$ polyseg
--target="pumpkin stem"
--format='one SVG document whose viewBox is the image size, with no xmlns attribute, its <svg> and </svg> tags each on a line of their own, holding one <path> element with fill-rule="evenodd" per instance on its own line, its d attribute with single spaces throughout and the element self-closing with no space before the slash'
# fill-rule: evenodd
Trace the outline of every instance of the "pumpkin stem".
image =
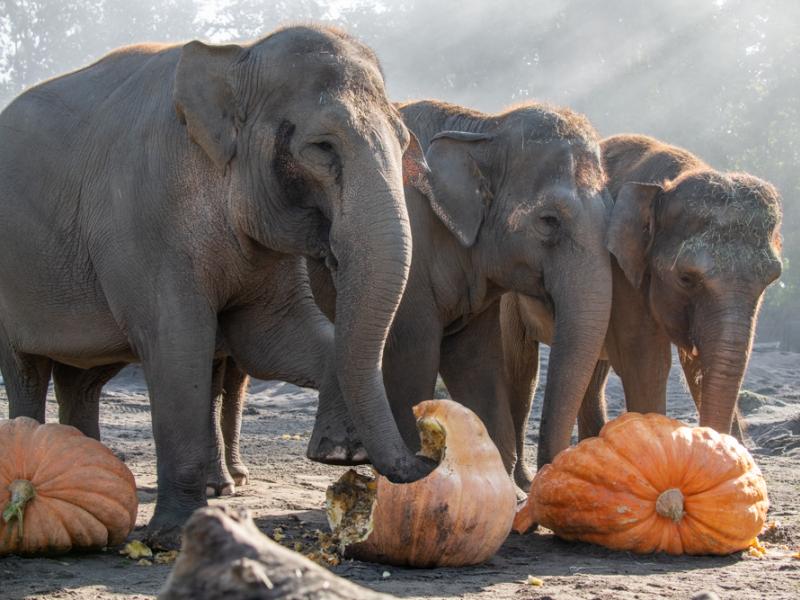
<svg viewBox="0 0 800 600">
<path fill-rule="evenodd" d="M 684 514 L 684 497 L 681 491 L 676 488 L 671 488 L 661 493 L 657 499 L 656 504 L 656 511 L 659 515 L 670 519 L 676 523 L 680 521 Z"/>
<path fill-rule="evenodd" d="M 34 487 L 30 481 L 24 480 L 15 480 L 7 488 L 11 494 L 11 498 L 8 504 L 3 511 L 2 518 L 7 524 L 16 518 L 18 522 L 18 529 L 19 539 L 22 539 L 24 530 L 24 517 L 25 505 L 37 495 Z"/>
</svg>

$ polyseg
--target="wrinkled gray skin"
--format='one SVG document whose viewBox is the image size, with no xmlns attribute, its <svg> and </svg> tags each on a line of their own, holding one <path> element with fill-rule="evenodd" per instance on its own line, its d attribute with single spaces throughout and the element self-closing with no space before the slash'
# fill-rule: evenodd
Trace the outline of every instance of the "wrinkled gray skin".
<svg viewBox="0 0 800 600">
<path fill-rule="evenodd" d="M 540 449 L 548 458 L 569 443 L 569 436 L 605 335 L 610 307 L 610 260 L 604 247 L 605 217 L 601 171 L 595 133 L 581 116 L 532 104 L 497 115 L 487 115 L 436 102 L 415 102 L 399 108 L 408 127 L 419 137 L 426 161 L 413 157 L 414 139 L 404 157 L 405 191 L 414 244 L 410 278 L 385 349 L 383 374 L 389 400 L 406 443 L 413 447 L 419 443 L 411 407 L 433 395 L 438 370 L 454 398 L 473 409 L 484 421 L 510 473 L 517 461 L 514 427 L 516 416 L 508 399 L 515 397 L 514 379 L 504 368 L 500 336 L 486 336 L 499 320 L 499 296 L 508 289 L 527 294 L 558 310 L 546 395 L 560 408 L 547 415 L 542 425 L 552 443 Z M 341 319 L 328 269 L 317 261 L 308 264 L 316 301 L 331 319 Z M 320 399 L 319 415 L 339 422 L 343 406 Z M 244 390 L 226 390 L 225 406 L 229 401 L 240 408 Z M 225 447 L 229 448 L 237 427 L 223 420 Z"/>
<path fill-rule="evenodd" d="M 150 394 L 157 454 L 158 500 L 148 533 L 155 542 L 174 546 L 180 526 L 194 509 L 205 504 L 204 486 L 212 435 L 212 365 L 215 357 L 231 355 L 248 374 L 319 387 L 326 401 L 348 405 L 361 440 L 376 468 L 395 481 L 413 481 L 431 469 L 407 449 L 392 418 L 381 380 L 380 362 L 388 330 L 403 291 L 410 262 L 411 241 L 402 187 L 402 153 L 409 136 L 395 108 L 387 101 L 377 60 L 369 49 L 336 30 L 294 26 L 248 45 L 137 46 L 118 50 L 89 67 L 39 85 L 19 96 L 0 116 L 0 362 L 13 417 L 24 415 L 43 421 L 48 378 L 55 361 L 57 384 L 68 397 L 90 388 L 78 370 L 103 366 L 107 374 L 123 363 L 142 361 Z M 313 303 L 301 254 L 337 264 L 337 333 Z M 333 458 L 310 446 L 309 454 L 318 459 L 353 463 L 364 453 L 352 445 L 352 424 L 338 423 Z"/>
<path fill-rule="evenodd" d="M 606 420 L 604 389 L 610 365 L 622 379 L 628 411 L 666 413 L 666 381 L 671 365 L 671 344 L 676 344 L 689 387 L 699 412 L 700 424 L 727 433 L 742 435 L 736 415 L 736 401 L 749 356 L 758 308 L 765 288 L 780 276 L 780 197 L 771 185 L 747 174 L 717 172 L 689 152 L 644 136 L 624 135 L 605 139 L 601 144 L 609 191 L 616 198 L 608 230 L 608 247 L 612 254 L 613 301 L 604 359 L 598 362 L 578 420 L 580 438 L 596 435 Z M 521 391 L 535 380 L 534 367 L 538 362 L 538 342 L 551 343 L 550 316 L 545 307 L 530 298 L 508 294 L 502 301 L 502 336 Z M 521 454 L 532 394 L 522 394 L 512 401 L 521 408 L 517 425 L 518 450 Z"/>
</svg>

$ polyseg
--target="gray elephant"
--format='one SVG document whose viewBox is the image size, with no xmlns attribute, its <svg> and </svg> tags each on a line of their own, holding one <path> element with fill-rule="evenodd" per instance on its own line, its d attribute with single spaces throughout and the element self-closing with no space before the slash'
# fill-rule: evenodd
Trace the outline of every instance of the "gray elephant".
<svg viewBox="0 0 800 600">
<path fill-rule="evenodd" d="M 433 396 L 437 374 L 440 370 L 453 398 L 472 408 L 484 421 L 510 472 L 517 460 L 514 432 L 513 377 L 504 370 L 501 338 L 485 335 L 499 320 L 499 298 L 507 289 L 529 294 L 557 308 L 553 357 L 550 364 L 547 394 L 556 406 L 572 406 L 573 411 L 554 411 L 543 424 L 553 442 L 540 450 L 548 458 L 569 443 L 569 436 L 605 336 L 610 307 L 610 261 L 605 246 L 605 194 L 596 134 L 584 118 L 570 111 L 531 104 L 496 115 L 487 115 L 453 105 L 424 101 L 399 106 L 406 124 L 425 149 L 425 160 L 414 156 L 414 137 L 404 157 L 405 192 L 414 246 L 409 282 L 390 332 L 383 362 L 384 383 L 396 419 L 407 444 L 414 447 L 419 443 L 411 406 Z M 222 425 L 217 479 L 209 483 L 217 489 L 229 489 L 222 459 L 226 452 L 238 456 L 238 422 L 231 419 L 241 411 L 243 387 L 226 387 Z M 339 319 L 338 300 L 328 269 L 320 261 L 309 261 L 309 272 L 316 301 L 331 319 Z M 318 417 L 341 423 L 346 407 L 321 398 Z M 228 464 L 234 474 L 242 465 L 233 461 Z M 326 439 L 315 439 L 311 445 L 325 447 Z"/>
<path fill-rule="evenodd" d="M 612 255 L 613 301 L 603 360 L 597 363 L 578 421 L 580 438 L 596 435 L 606 420 L 604 390 L 610 364 L 622 380 L 628 411 L 666 413 L 666 385 L 671 363 L 671 344 L 676 345 L 689 388 L 699 411 L 700 423 L 722 432 L 741 434 L 736 416 L 736 401 L 749 356 L 758 309 L 765 288 L 781 275 L 780 238 L 781 201 L 772 185 L 744 173 L 720 173 L 687 151 L 641 135 L 620 135 L 606 139 L 601 143 L 604 169 L 615 201 L 606 238 Z M 538 342 L 551 342 L 552 317 L 548 307 L 535 299 L 509 294 L 502 299 L 501 327 L 508 369 L 517 375 L 519 394 L 513 401 L 518 409 L 517 433 L 518 453 L 522 453 L 529 409 L 538 366 Z"/>
<path fill-rule="evenodd" d="M 410 137 L 396 110 L 386 98 L 379 64 L 371 50 L 337 30 L 292 26 L 248 45 L 211 46 L 196 42 L 176 46 L 144 45 L 120 49 L 87 68 L 46 82 L 23 93 L 0 114 L 0 362 L 13 417 L 23 415 L 43 420 L 47 383 L 54 361 L 65 381 L 82 379 L 72 370 L 141 361 L 150 393 L 157 457 L 158 499 L 148 536 L 157 543 L 174 545 L 180 524 L 205 501 L 204 487 L 211 433 L 212 364 L 216 356 L 232 356 L 248 374 L 318 386 L 326 401 L 349 405 L 352 422 L 336 424 L 340 434 L 357 434 L 376 469 L 395 481 L 413 481 L 432 468 L 407 448 L 390 413 L 379 368 L 386 336 L 404 288 L 411 259 L 411 238 L 402 190 L 401 155 Z M 337 334 L 312 301 L 302 256 L 324 258 L 337 267 Z M 354 436 L 330 440 L 331 457 L 313 447 L 308 453 L 317 460 L 353 461 L 364 451 L 352 446 Z"/>
</svg>

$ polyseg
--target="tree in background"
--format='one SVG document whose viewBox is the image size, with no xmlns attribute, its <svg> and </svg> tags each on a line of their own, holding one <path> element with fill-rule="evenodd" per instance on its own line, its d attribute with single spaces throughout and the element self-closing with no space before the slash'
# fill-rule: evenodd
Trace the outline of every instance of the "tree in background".
<svg viewBox="0 0 800 600">
<path fill-rule="evenodd" d="M 177 41 L 199 36 L 221 42 L 256 37 L 288 21 L 326 20 L 342 26 L 375 48 L 382 61 L 391 95 L 397 99 L 436 97 L 492 111 L 532 98 L 570 106 L 588 115 L 602 134 L 637 131 L 689 148 L 719 169 L 748 171 L 775 183 L 783 194 L 786 269 L 780 283 L 769 288 L 760 325 L 761 334 L 773 334 L 800 304 L 800 243 L 791 236 L 800 222 L 800 212 L 794 201 L 800 190 L 800 3 L 795 0 L 672 0 L 665 2 L 569 0 L 484 2 L 480 0 L 307 0 L 267 2 L 260 0 L 139 0 L 0 0 L 0 106 L 8 102 L 21 90 L 45 78 L 87 64 L 114 47 L 138 41 Z"/>
</svg>

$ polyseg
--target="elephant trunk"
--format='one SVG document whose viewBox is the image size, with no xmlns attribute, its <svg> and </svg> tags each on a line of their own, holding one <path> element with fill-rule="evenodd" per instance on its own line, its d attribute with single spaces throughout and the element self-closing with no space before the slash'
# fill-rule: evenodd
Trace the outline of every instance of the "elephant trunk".
<svg viewBox="0 0 800 600">
<path fill-rule="evenodd" d="M 747 366 L 751 348 L 756 307 L 740 300 L 727 303 L 720 303 L 711 311 L 698 314 L 695 339 L 702 367 L 702 379 L 701 404 L 699 408 L 701 426 L 708 426 L 722 433 L 730 433 L 741 383 Z"/>
<path fill-rule="evenodd" d="M 335 340 L 338 379 L 351 419 L 371 462 L 380 473 L 394 482 L 409 482 L 424 476 L 431 469 L 410 451 L 404 442 L 394 419 L 384 388 L 382 373 L 382 358 L 386 339 L 406 284 L 411 260 L 411 235 L 399 171 L 396 183 L 392 180 L 381 181 L 382 189 L 365 190 L 362 182 L 355 182 L 361 189 L 344 189 L 344 197 L 358 200 L 344 206 L 343 214 L 333 224 L 331 240 L 333 251 L 338 261 L 335 310 L 336 317 Z"/>
<path fill-rule="evenodd" d="M 594 257 L 576 256 L 575 264 L 558 269 L 569 276 L 560 275 L 556 285 L 549 286 L 555 310 L 555 329 L 548 368 L 538 454 L 538 468 L 551 462 L 557 453 L 568 447 L 583 398 L 602 350 L 609 322 L 612 292 L 610 262 L 607 253 L 603 252 Z"/>
</svg>

